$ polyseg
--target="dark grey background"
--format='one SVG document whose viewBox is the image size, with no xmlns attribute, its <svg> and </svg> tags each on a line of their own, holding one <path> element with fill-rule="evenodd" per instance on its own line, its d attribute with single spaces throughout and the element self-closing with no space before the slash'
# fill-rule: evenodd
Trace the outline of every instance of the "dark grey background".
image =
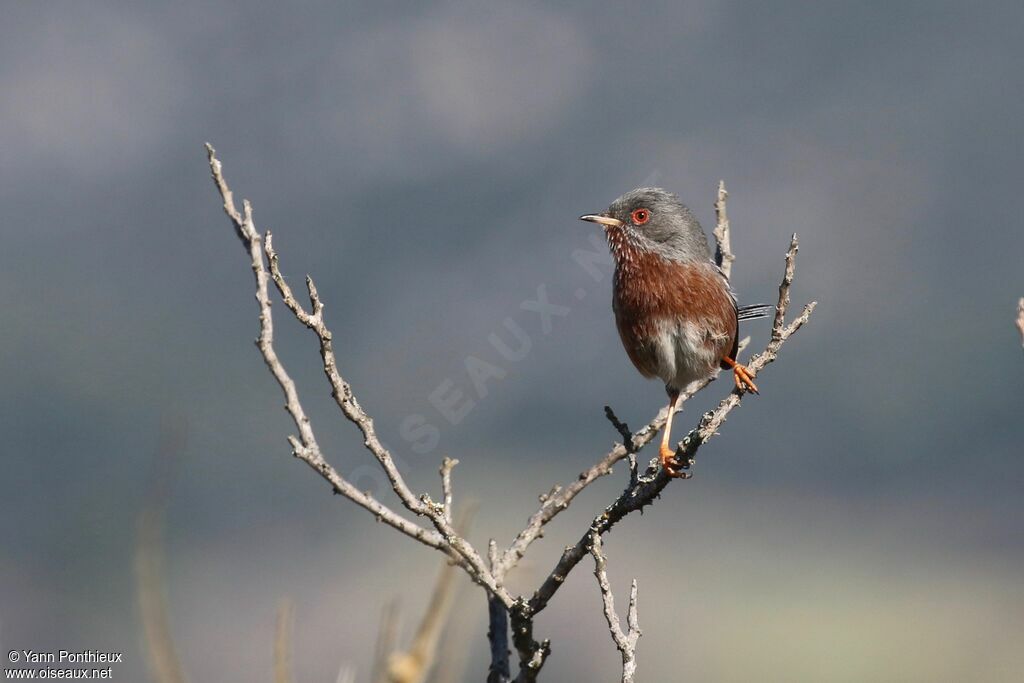
<svg viewBox="0 0 1024 683">
<path fill-rule="evenodd" d="M 648 515 L 627 521 L 606 542 L 612 579 L 623 600 L 631 576 L 640 582 L 642 680 L 1014 680 L 1023 666 L 1021 382 L 1024 360 L 1011 318 L 1023 288 L 1021 10 L 1020 3 L 654 3 L 643 6 L 298 3 L 48 3 L 6 3 L 0 36 L 0 195 L 2 199 L 0 409 L 4 472 L 0 482 L 0 645 L 7 649 L 112 649 L 126 652 L 116 680 L 145 680 L 146 668 L 132 575 L 136 517 L 146 503 L 166 494 L 167 589 L 178 648 L 193 681 L 269 680 L 275 607 L 284 595 L 296 602 L 296 669 L 301 681 L 332 680 L 343 663 L 366 675 L 379 609 L 399 597 L 409 624 L 421 609 L 438 560 L 337 497 L 288 454 L 282 399 L 251 343 L 257 329 L 251 273 L 208 176 L 202 142 L 216 145 L 236 193 L 254 200 L 258 227 L 274 230 L 283 268 L 295 284 L 313 273 L 325 300 L 343 370 L 417 489 L 434 489 L 441 456 L 458 456 L 457 497 L 482 500 L 472 539 L 508 541 L 553 481 L 568 481 L 616 438 L 601 412 L 607 402 L 634 426 L 656 413 L 664 393 L 632 370 L 613 330 L 607 276 L 596 282 L 569 257 L 594 231 L 575 219 L 647 180 L 679 192 L 710 230 L 717 179 L 730 187 L 736 286 L 745 302 L 773 301 L 789 233 L 802 237 L 793 305 L 817 298 L 819 309 L 703 453 L 694 480 L 673 485 Z M 589 570 L 582 566 L 537 624 L 554 641 L 549 680 L 610 680 L 617 665 Z M 311 337 L 282 317 L 279 342 L 334 465 L 371 487 L 356 432 L 333 411 Z M 583 496 L 535 549 L 513 587 L 528 591 L 622 484 L 622 470 Z M 473 398 L 464 362 L 473 355 L 504 371 L 458 425 L 447 423 L 427 398 L 445 380 Z M 471 654 L 468 681 L 484 671 L 483 599 L 468 588 L 457 614 Z M 509 316 L 529 333 L 532 349 L 519 363 L 503 362 L 487 341 Z M 440 430 L 438 447 L 420 454 L 398 433 L 401 420 L 416 413 Z M 520 308 L 540 287 L 570 311 L 543 334 L 538 315 Z M 680 433 L 729 388 L 719 381 L 678 419 Z M 186 442 L 169 466 L 156 456 L 168 433 Z M 768 324 L 748 324 L 755 347 L 767 340 Z"/>
</svg>

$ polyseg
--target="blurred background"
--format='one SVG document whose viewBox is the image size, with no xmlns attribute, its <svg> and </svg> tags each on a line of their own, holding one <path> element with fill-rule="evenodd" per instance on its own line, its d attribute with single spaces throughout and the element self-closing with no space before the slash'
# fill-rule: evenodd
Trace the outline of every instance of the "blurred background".
<svg viewBox="0 0 1024 683">
<path fill-rule="evenodd" d="M 325 301 L 341 367 L 416 490 L 437 491 L 440 458 L 456 456 L 456 499 L 481 501 L 471 539 L 507 544 L 554 482 L 569 482 L 618 438 L 602 414 L 605 403 L 636 428 L 663 407 L 664 390 L 632 369 L 614 330 L 607 265 L 596 279 L 571 258 L 575 249 L 593 249 L 594 227 L 575 220 L 641 183 L 679 192 L 711 232 L 717 180 L 730 188 L 735 287 L 745 303 L 774 302 L 789 234 L 801 235 L 793 307 L 816 298 L 818 310 L 701 455 L 692 481 L 674 483 L 650 511 L 627 519 L 605 540 L 610 575 L 623 607 L 630 579 L 639 581 L 640 681 L 1011 681 L 1024 669 L 1024 483 L 1021 340 L 1013 325 L 1016 300 L 1024 294 L 1022 30 L 1020 2 L 799 3 L 679 2 L 597 8 L 584 3 L 208 3 L 6 3 L 0 35 L 1 434 L 0 646 L 7 649 L 111 649 L 126 653 L 114 680 L 149 680 L 133 567 L 140 513 L 163 508 L 163 570 L 172 636 L 192 681 L 271 681 L 275 614 L 283 597 L 294 605 L 294 667 L 298 681 L 332 681 L 343 664 L 367 681 L 379 614 L 392 599 L 402 605 L 405 638 L 428 600 L 438 556 L 374 522 L 290 456 L 282 397 L 252 343 L 258 331 L 251 270 L 210 180 L 202 143 L 215 145 L 236 195 L 253 200 L 258 229 L 273 229 L 283 269 L 295 285 L 312 273 Z M 554 641 L 545 681 L 615 680 L 619 668 L 587 561 L 538 620 L 537 633 Z M 281 315 L 278 349 L 297 381 L 330 462 L 365 489 L 380 488 L 356 432 L 333 407 L 312 336 Z M 621 467 L 554 522 L 511 580 L 515 591 L 531 591 L 626 480 Z M 478 590 L 466 586 L 453 613 L 470 681 L 486 671 L 485 603 Z M 680 436 L 731 387 L 720 380 L 691 402 L 676 423 Z M 503 360 L 488 337 L 514 342 L 507 319 L 531 341 L 521 361 Z M 545 332 L 540 315 L 521 307 L 541 289 L 563 311 Z M 467 373 L 467 358 L 499 368 L 482 393 Z M 437 394 L 462 394 L 456 424 L 437 408 Z M 768 341 L 768 322 L 747 324 L 754 351 Z M 431 426 L 430 438 L 407 438 L 406 422 Z"/>
</svg>

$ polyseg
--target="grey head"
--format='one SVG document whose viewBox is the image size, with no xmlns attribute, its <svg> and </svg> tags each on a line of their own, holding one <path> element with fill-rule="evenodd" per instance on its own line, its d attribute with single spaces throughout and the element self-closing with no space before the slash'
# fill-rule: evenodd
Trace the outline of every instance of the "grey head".
<svg viewBox="0 0 1024 683">
<path fill-rule="evenodd" d="M 605 213 L 580 216 L 581 220 L 586 220 L 604 225 L 606 229 L 621 229 L 638 248 L 654 251 L 667 259 L 684 262 L 705 261 L 710 258 L 708 242 L 705 233 L 694 215 L 680 200 L 678 196 L 661 188 L 647 187 L 635 189 L 624 194 L 613 202 Z"/>
</svg>

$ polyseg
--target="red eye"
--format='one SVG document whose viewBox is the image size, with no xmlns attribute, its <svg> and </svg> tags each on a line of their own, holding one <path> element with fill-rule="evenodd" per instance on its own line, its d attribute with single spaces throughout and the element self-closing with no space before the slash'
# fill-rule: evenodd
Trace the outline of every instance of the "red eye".
<svg viewBox="0 0 1024 683">
<path fill-rule="evenodd" d="M 642 209 L 637 209 L 632 212 L 631 216 L 633 223 L 637 225 L 641 225 L 647 223 L 650 218 L 650 212 L 646 209 L 640 208 Z"/>
</svg>

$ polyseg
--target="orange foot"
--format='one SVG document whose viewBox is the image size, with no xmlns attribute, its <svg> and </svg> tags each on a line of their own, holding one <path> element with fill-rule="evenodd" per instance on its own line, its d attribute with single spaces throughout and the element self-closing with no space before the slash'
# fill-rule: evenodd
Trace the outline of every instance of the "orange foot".
<svg viewBox="0 0 1024 683">
<path fill-rule="evenodd" d="M 741 392 L 748 391 L 759 394 L 758 388 L 753 381 L 753 377 L 750 373 L 747 367 L 730 358 L 726 357 L 722 360 L 733 368 L 734 376 L 734 381 L 736 386 Z"/>
<path fill-rule="evenodd" d="M 667 475 L 673 478 L 689 478 L 690 473 L 678 470 L 679 464 L 676 458 L 676 452 L 663 444 L 660 449 L 659 456 L 661 464 Z"/>
</svg>

